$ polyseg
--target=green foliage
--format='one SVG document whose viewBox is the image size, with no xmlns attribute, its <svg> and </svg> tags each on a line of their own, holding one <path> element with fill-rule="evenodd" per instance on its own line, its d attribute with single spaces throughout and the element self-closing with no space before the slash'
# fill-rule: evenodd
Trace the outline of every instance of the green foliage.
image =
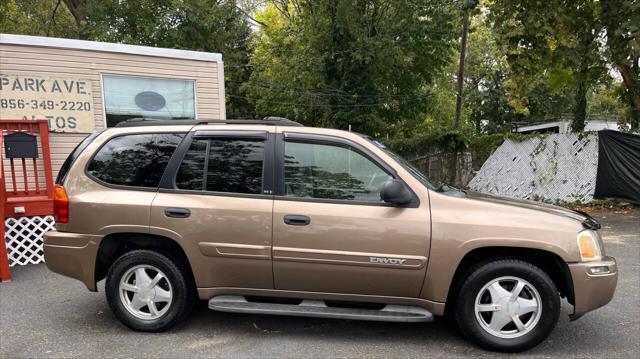
<svg viewBox="0 0 640 359">
<path fill-rule="evenodd" d="M 57 1 L 31 0 L 0 0 L 0 33 L 22 34 L 31 35 L 60 37 L 77 38 L 78 34 L 73 17 L 64 4 L 60 4 L 56 9 Z"/>
<path fill-rule="evenodd" d="M 505 58 L 500 52 L 494 38 L 492 30 L 486 24 L 486 16 L 481 13 L 473 18 L 469 40 L 466 61 L 464 94 L 465 106 L 468 110 L 468 120 L 478 133 L 485 132 L 492 133 L 510 131 L 512 123 L 522 119 L 522 115 L 511 106 L 508 93 L 505 84 L 509 74 L 509 68 Z"/>
<path fill-rule="evenodd" d="M 455 35 L 455 13 L 453 7 L 430 1 L 392 2 L 379 0 L 353 1 L 320 0 L 311 2 L 271 1 L 257 17 L 265 26 L 260 28 L 256 40 L 256 50 L 251 60 L 254 70 L 250 80 L 244 87 L 247 97 L 254 101 L 259 115 L 279 115 L 298 120 L 308 125 L 327 126 L 346 129 L 350 126 L 353 130 L 374 135 L 393 133 L 404 133 L 422 121 L 425 112 L 433 103 L 428 86 L 432 84 L 439 71 L 449 62 Z"/>
<path fill-rule="evenodd" d="M 634 31 L 633 18 L 638 18 L 628 1 L 602 1 L 588 0 L 570 1 L 552 0 L 548 1 L 526 0 L 494 0 L 489 5 L 489 15 L 497 42 L 505 54 L 512 71 L 507 84 L 510 91 L 518 101 L 513 102 L 522 107 L 523 113 L 532 112 L 535 106 L 535 92 L 541 85 L 544 94 L 560 94 L 559 102 L 570 103 L 573 115 L 572 130 L 577 131 L 583 130 L 588 108 L 587 100 L 591 90 L 601 82 L 610 79 L 610 67 L 608 63 L 607 53 L 611 54 L 609 58 L 628 59 L 632 55 L 628 37 Z M 564 101 L 571 92 L 570 102 Z M 617 41 L 618 36 L 624 38 Z"/>
<path fill-rule="evenodd" d="M 228 118 L 285 116 L 309 125 L 351 129 L 386 139 L 406 153 L 420 153 L 435 145 L 454 150 L 473 147 L 482 134 L 508 133 L 514 123 L 540 122 L 573 112 L 578 130 L 586 117 L 601 114 L 626 118 L 634 128 L 639 128 L 640 2 L 624 0 L 596 1 L 476 0 L 397 1 L 375 0 L 62 0 L 0 0 L 0 32 L 75 38 L 223 53 Z M 463 93 L 462 126 L 453 132 L 459 40 L 465 13 L 471 14 Z M 620 73 L 623 82 L 611 76 L 614 70 Z"/>
<path fill-rule="evenodd" d="M 624 85 L 619 92 L 620 99 L 629 104 L 628 121 L 632 131 L 640 129 L 640 2 L 625 0 L 610 0 L 601 2 L 601 20 L 607 31 L 606 41 L 607 47 L 607 55 L 610 62 L 619 72 L 623 80 Z"/>
</svg>

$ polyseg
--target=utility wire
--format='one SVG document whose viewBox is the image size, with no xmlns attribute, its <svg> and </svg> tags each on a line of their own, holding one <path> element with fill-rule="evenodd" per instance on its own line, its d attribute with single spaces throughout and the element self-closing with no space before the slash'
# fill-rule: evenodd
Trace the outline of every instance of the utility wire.
<svg viewBox="0 0 640 359">
<path fill-rule="evenodd" d="M 232 98 L 242 99 L 252 101 L 257 101 L 274 104 L 292 106 L 299 107 L 322 108 L 354 108 L 375 107 L 389 104 L 389 102 L 366 103 L 354 104 L 317 104 L 309 103 L 291 102 L 279 101 L 267 100 L 259 98 L 248 97 L 236 95 L 226 95 Z M 404 101 L 407 102 L 412 102 L 410 101 Z"/>
<path fill-rule="evenodd" d="M 289 93 L 296 93 L 302 95 L 308 95 L 321 97 L 352 98 L 387 98 L 391 99 L 414 98 L 422 98 L 429 97 L 432 95 L 427 93 L 419 94 L 401 94 L 385 93 L 383 92 L 375 94 L 353 94 L 340 90 L 332 90 L 331 92 L 315 91 L 312 89 L 302 87 L 282 86 L 271 84 L 264 82 L 252 82 L 226 81 L 244 86 L 258 88 L 268 90 L 274 90 L 285 91 Z"/>
</svg>

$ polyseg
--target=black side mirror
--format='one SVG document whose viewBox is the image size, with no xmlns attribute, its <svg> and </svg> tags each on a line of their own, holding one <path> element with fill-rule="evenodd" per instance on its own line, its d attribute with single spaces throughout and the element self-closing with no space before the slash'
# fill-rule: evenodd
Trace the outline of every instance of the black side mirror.
<svg viewBox="0 0 640 359">
<path fill-rule="evenodd" d="M 392 179 L 384 182 L 381 192 L 381 198 L 384 202 L 393 204 L 398 205 L 402 205 L 410 203 L 413 199 L 413 194 L 411 190 L 400 180 L 396 179 Z"/>
</svg>

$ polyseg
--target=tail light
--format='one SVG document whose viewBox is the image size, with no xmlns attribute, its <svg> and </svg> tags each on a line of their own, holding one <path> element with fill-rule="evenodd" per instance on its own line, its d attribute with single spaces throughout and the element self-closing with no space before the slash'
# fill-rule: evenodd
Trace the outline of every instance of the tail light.
<svg viewBox="0 0 640 359">
<path fill-rule="evenodd" d="M 59 185 L 55 185 L 54 192 L 54 217 L 56 222 L 61 223 L 68 223 L 69 219 L 69 204 L 68 197 L 65 190 L 63 186 Z"/>
</svg>

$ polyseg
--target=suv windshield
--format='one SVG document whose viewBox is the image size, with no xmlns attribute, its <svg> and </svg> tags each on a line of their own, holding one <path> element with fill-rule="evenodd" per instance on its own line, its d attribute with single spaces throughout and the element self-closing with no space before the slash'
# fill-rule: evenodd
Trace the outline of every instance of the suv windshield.
<svg viewBox="0 0 640 359">
<path fill-rule="evenodd" d="M 428 188 L 434 190 L 438 191 L 442 189 L 442 184 L 437 182 L 430 179 L 411 163 L 386 147 L 385 145 L 378 141 L 368 137 L 364 137 L 372 143 L 377 147 L 381 149 L 391 157 L 413 176 L 415 178 Z"/>
</svg>

